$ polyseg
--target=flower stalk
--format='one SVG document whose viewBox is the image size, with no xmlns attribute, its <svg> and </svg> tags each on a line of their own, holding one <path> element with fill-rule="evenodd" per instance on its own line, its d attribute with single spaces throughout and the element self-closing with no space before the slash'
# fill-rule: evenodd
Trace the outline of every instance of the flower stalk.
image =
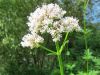
<svg viewBox="0 0 100 75">
<path fill-rule="evenodd" d="M 63 75 L 64 75 L 64 71 L 62 58 L 61 55 L 60 51 L 59 53 L 60 49 L 59 51 L 59 45 L 57 41 L 56 44 L 57 56 L 59 64 L 60 70 L 60 74 Z"/>
<path fill-rule="evenodd" d="M 56 52 L 45 47 L 41 45 L 39 45 L 41 48 L 47 51 L 56 55 Z"/>
<path fill-rule="evenodd" d="M 87 35 L 86 22 L 86 11 L 89 1 L 90 0 L 85 0 L 83 10 L 84 23 L 84 36 L 85 46 L 85 50 L 89 50 L 88 49 L 87 36 Z M 86 60 L 86 64 L 87 74 L 88 75 L 88 69 L 89 65 L 88 62 L 89 64 L 88 60 Z"/>
<path fill-rule="evenodd" d="M 63 75 L 64 75 L 64 68 L 62 59 L 61 55 L 62 57 L 62 52 L 66 44 L 68 44 L 68 39 L 67 41 L 68 35 L 68 33 L 66 33 L 66 35 L 62 45 L 61 46 L 60 48 L 59 45 L 58 40 L 56 43 L 57 55 L 58 60 L 60 69 L 60 74 Z"/>
<path fill-rule="evenodd" d="M 61 56 L 61 54 L 59 55 L 57 55 L 59 63 L 60 69 L 60 74 L 63 75 L 64 75 L 64 71 L 63 64 Z"/>
</svg>

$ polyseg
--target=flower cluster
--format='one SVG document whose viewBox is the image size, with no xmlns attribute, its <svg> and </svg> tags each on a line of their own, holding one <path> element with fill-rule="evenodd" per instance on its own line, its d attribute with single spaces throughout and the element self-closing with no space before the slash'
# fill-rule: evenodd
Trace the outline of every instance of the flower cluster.
<svg viewBox="0 0 100 75">
<path fill-rule="evenodd" d="M 28 21 L 27 25 L 29 26 L 29 30 L 31 33 L 32 34 L 25 35 L 22 40 L 23 40 L 21 44 L 22 44 L 22 46 L 26 47 L 30 46 L 31 47 L 38 47 L 39 42 L 40 43 L 43 43 L 43 39 L 39 34 L 47 33 L 51 35 L 54 42 L 59 41 L 60 41 L 61 36 L 62 38 L 62 33 L 65 32 L 71 32 L 75 30 L 76 31 L 80 31 L 81 29 L 78 23 L 78 20 L 76 18 L 70 17 L 64 17 L 65 13 L 66 15 L 66 11 L 64 11 L 61 7 L 60 9 L 59 5 L 55 4 L 51 4 L 53 3 L 46 5 L 42 5 L 42 7 L 37 8 L 34 12 L 29 15 L 31 16 L 28 16 L 29 23 Z"/>
<path fill-rule="evenodd" d="M 35 33 L 33 34 L 28 34 L 26 35 L 22 38 L 23 42 L 22 40 L 21 45 L 24 47 L 28 47 L 32 48 L 40 46 L 37 44 L 39 43 L 43 43 L 44 39 L 40 36 Z"/>
</svg>

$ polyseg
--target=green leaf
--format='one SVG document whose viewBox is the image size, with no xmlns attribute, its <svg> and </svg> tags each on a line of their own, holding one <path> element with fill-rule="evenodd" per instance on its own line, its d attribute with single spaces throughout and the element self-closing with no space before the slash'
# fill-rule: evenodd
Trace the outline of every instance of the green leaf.
<svg viewBox="0 0 100 75">
<path fill-rule="evenodd" d="M 88 49 L 86 50 L 85 51 L 83 58 L 83 59 L 87 60 L 91 60 L 93 58 L 92 54 L 93 53 L 89 51 L 91 50 Z"/>
<path fill-rule="evenodd" d="M 67 63 L 65 66 L 67 69 L 72 71 L 73 69 L 76 65 L 76 63 Z"/>
</svg>

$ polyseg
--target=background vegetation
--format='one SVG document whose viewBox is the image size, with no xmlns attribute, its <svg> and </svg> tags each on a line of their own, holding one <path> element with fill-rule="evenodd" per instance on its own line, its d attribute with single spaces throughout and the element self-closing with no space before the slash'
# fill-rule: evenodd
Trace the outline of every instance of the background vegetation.
<svg viewBox="0 0 100 75">
<path fill-rule="evenodd" d="M 54 56 L 47 55 L 47 54 L 44 50 L 37 48 L 39 49 L 22 48 L 20 45 L 21 39 L 25 33 L 27 33 L 28 26 L 26 24 L 27 20 L 27 16 L 28 16 L 30 12 L 32 12 L 39 6 L 44 3 L 58 3 L 61 7 L 67 11 L 67 16 L 72 16 L 76 17 L 80 20 L 80 24 L 83 28 L 83 7 L 84 1 L 82 0 L 74 0 L 76 1 L 68 0 L 64 0 L 61 2 L 57 0 L 0 0 L 0 75 L 59 75 L 59 68 L 57 60 L 56 62 L 56 57 Z M 81 72 L 79 75 L 84 71 L 86 70 L 86 63 L 83 58 L 84 58 L 86 54 L 83 53 L 86 53 L 84 49 L 85 49 L 84 42 L 84 37 L 82 33 L 74 33 L 74 32 L 68 37 L 70 37 L 69 47 L 69 51 L 66 51 L 66 47 L 64 51 L 62 51 L 66 54 L 63 54 L 63 59 L 67 61 L 64 61 L 65 66 L 65 70 L 66 74 L 71 75 L 71 73 L 75 73 L 73 74 L 77 75 L 78 72 Z M 89 75 L 96 75 L 98 74 L 93 74 L 95 70 L 95 72 L 100 72 L 100 24 L 98 23 L 93 24 L 88 21 L 87 22 L 87 27 L 88 31 L 87 36 L 88 46 L 91 51 L 90 56 L 92 57 L 89 63 L 89 69 L 91 70 L 91 74 Z M 52 42 L 48 36 L 50 35 L 45 35 L 47 42 L 44 44 L 48 47 L 53 49 L 55 47 L 50 43 Z M 91 8 L 92 7 L 91 0 L 89 3 L 89 7 Z"/>
</svg>

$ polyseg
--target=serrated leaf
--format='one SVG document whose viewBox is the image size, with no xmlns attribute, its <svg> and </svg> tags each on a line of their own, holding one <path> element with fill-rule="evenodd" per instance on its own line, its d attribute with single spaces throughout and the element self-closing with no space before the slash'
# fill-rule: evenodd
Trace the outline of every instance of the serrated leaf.
<svg viewBox="0 0 100 75">
<path fill-rule="evenodd" d="M 91 60 L 93 58 L 92 54 L 93 53 L 89 51 L 91 50 L 88 49 L 86 50 L 85 51 L 83 58 L 83 59 L 87 60 Z"/>
</svg>

